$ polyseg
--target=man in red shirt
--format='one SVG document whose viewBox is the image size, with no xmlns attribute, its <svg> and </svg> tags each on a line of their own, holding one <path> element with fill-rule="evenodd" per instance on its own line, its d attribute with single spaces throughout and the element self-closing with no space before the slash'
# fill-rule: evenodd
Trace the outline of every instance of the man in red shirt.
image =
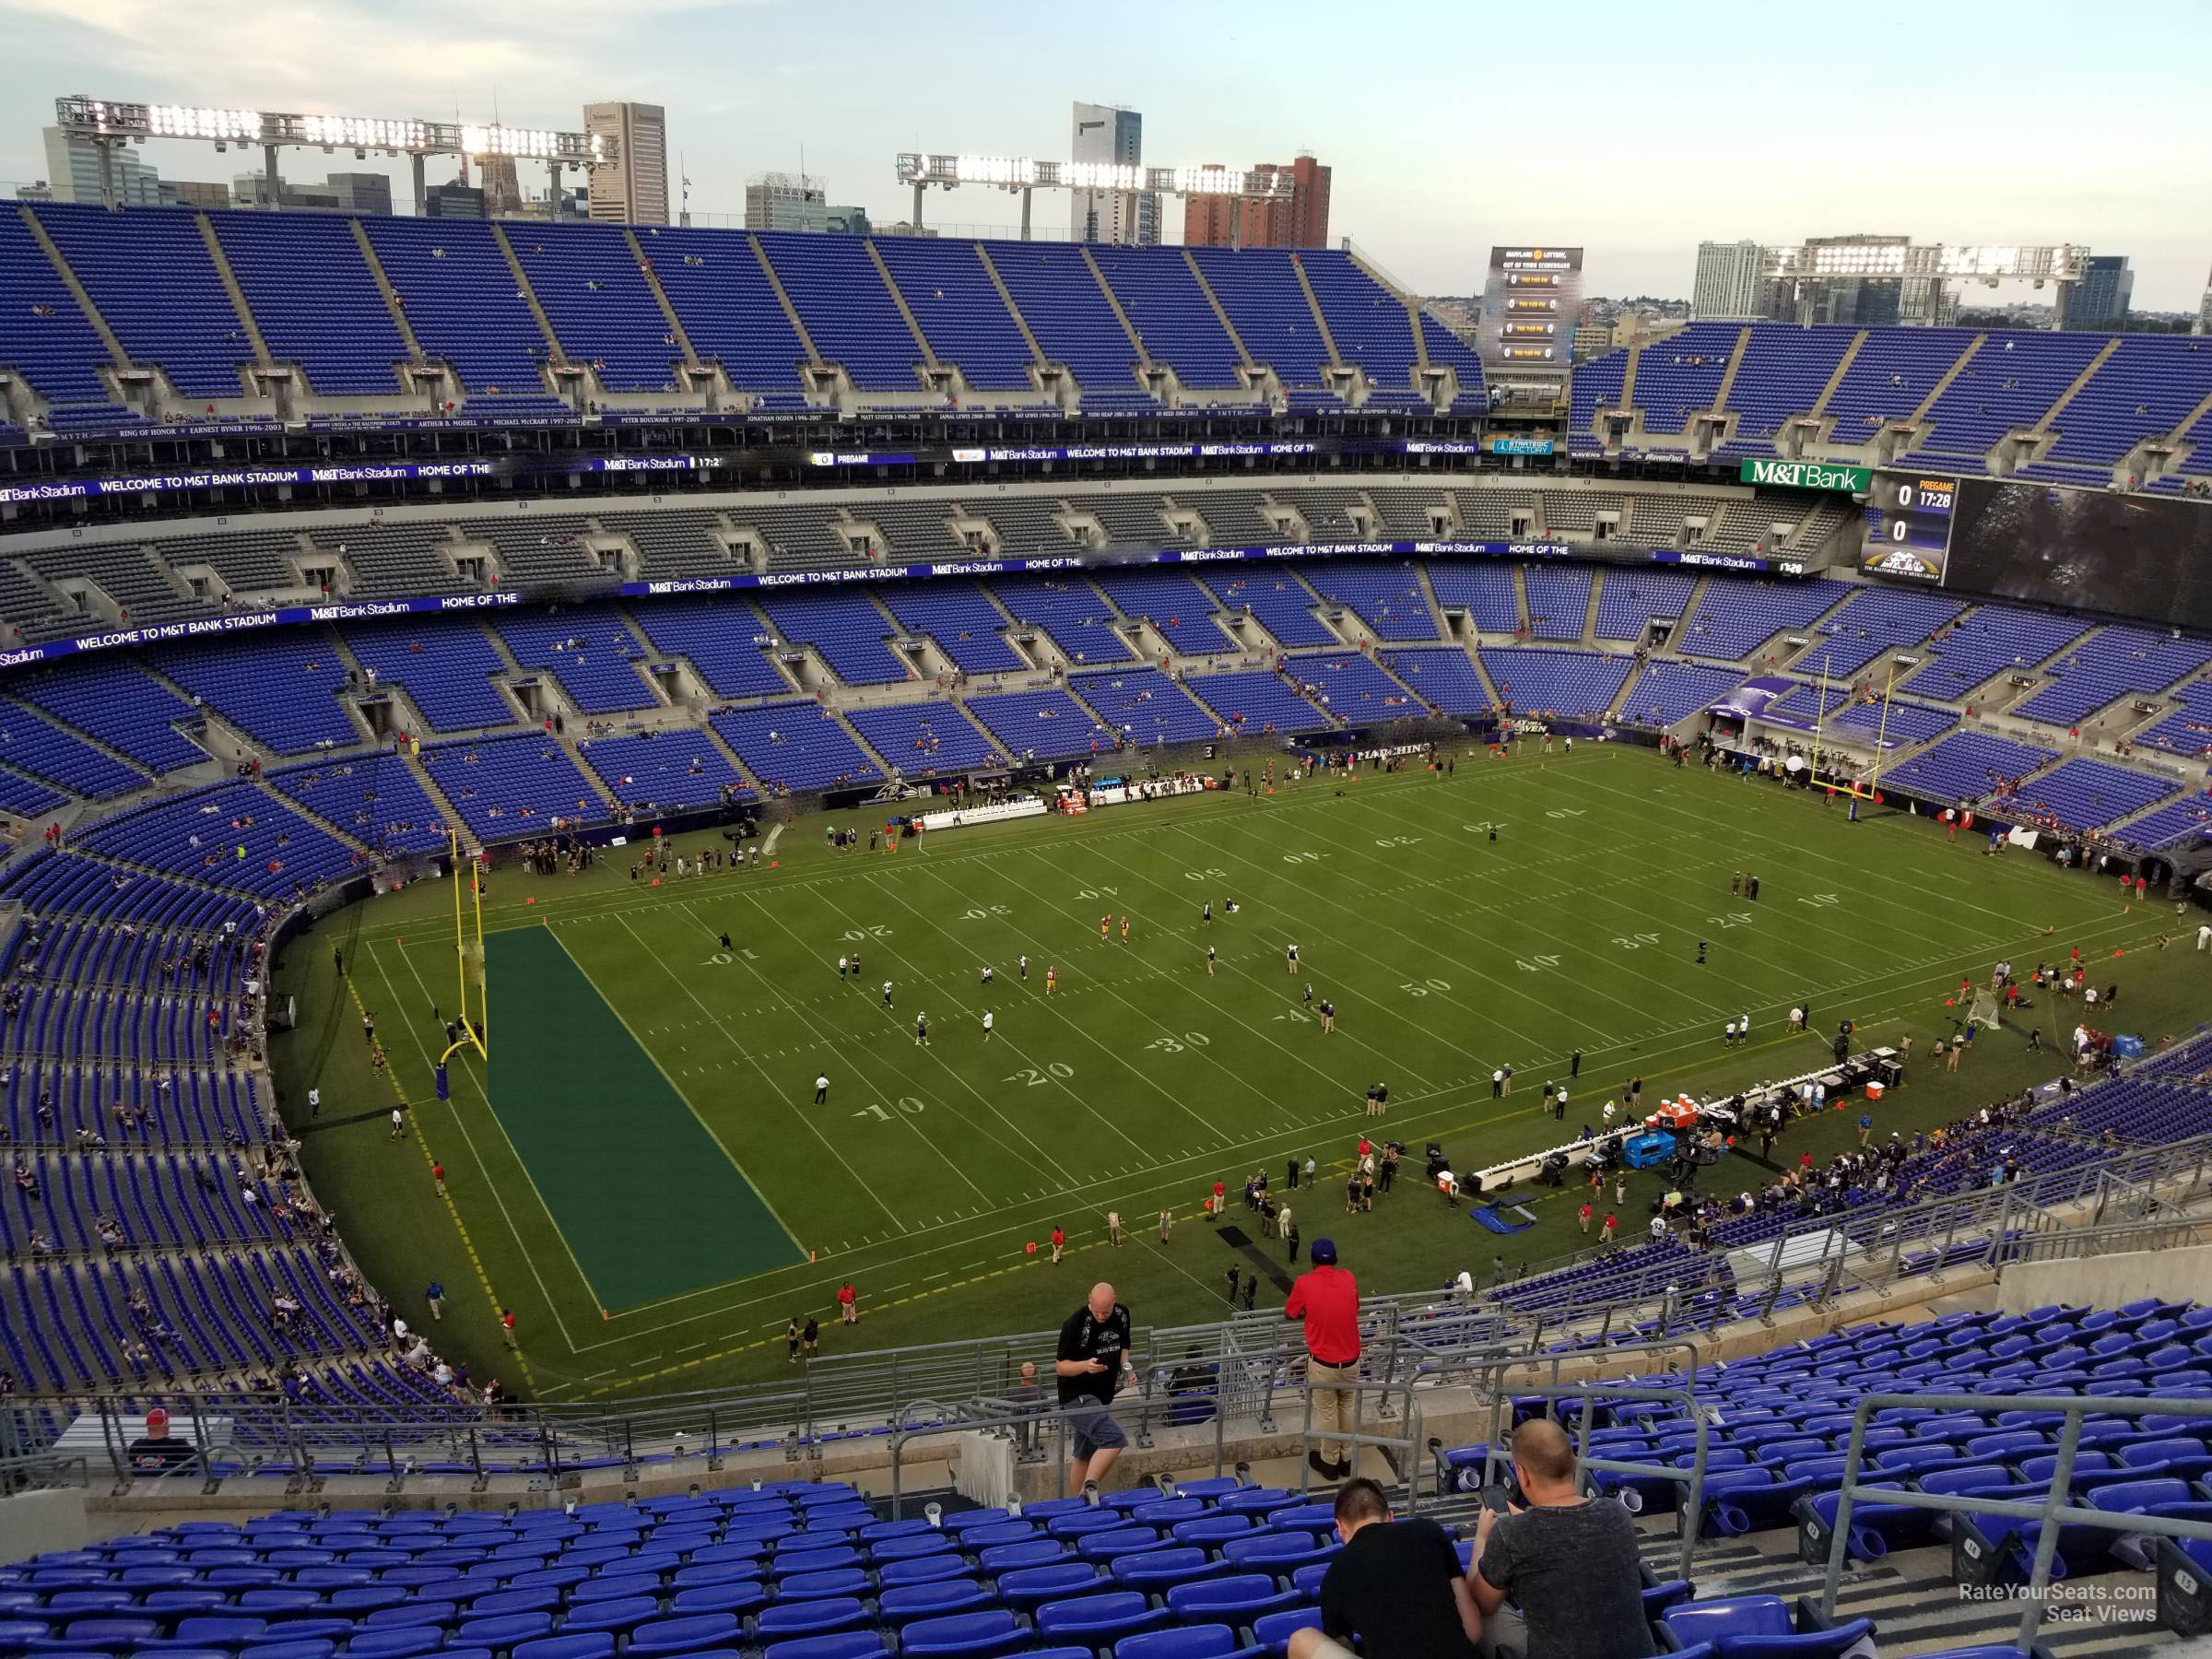
<svg viewBox="0 0 2212 1659">
<path fill-rule="evenodd" d="M 1335 1437 L 1348 1431 L 1358 1417 L 1353 1394 L 1335 1384 L 1358 1380 L 1360 1347 L 1358 1288 L 1355 1277 L 1336 1266 L 1336 1249 L 1332 1239 L 1315 1238 L 1311 1250 L 1312 1267 L 1296 1280 L 1286 1302 L 1286 1317 L 1302 1320 L 1309 1358 L 1307 1375 L 1312 1395 L 1312 1420 L 1320 1442 L 1309 1453 L 1309 1465 L 1324 1479 L 1345 1479 L 1353 1472 L 1348 1443 Z"/>
<path fill-rule="evenodd" d="M 1061 1262 L 1065 1241 L 1065 1235 L 1064 1230 L 1056 1224 L 1053 1229 L 1050 1237 L 1052 1252 L 1052 1260 L 1054 1264 Z"/>
<path fill-rule="evenodd" d="M 836 1299 L 839 1305 L 841 1323 L 851 1324 L 857 1323 L 857 1294 L 855 1286 L 849 1281 L 841 1285 L 836 1294 Z"/>
</svg>

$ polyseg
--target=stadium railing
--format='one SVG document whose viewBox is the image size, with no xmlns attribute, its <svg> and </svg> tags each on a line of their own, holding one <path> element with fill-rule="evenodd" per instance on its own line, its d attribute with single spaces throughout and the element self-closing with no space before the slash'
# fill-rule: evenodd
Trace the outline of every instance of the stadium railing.
<svg viewBox="0 0 2212 1659">
<path fill-rule="evenodd" d="M 2086 1416 L 2212 1418 L 2212 1400 L 2180 1396 L 1877 1393 L 1862 1397 L 1856 1404 L 1835 1520 L 1830 1538 L 1820 1606 L 1825 1617 L 1834 1618 L 1850 1542 L 1853 1503 L 1864 1500 L 1957 1515 L 2015 1518 L 2038 1524 L 2035 1549 L 2027 1581 L 2017 1592 L 2022 1609 L 2017 1642 L 2027 1653 L 2043 1621 L 2062 1525 L 2168 1537 L 2212 1539 L 2212 1522 L 2151 1512 L 2094 1509 L 2068 1502 Z M 2065 1419 L 2046 1495 L 2039 1499 L 2018 1500 L 1917 1490 L 1866 1466 L 1866 1434 L 1876 1411 L 1899 1406 L 1918 1410 L 2063 1414 Z"/>
</svg>

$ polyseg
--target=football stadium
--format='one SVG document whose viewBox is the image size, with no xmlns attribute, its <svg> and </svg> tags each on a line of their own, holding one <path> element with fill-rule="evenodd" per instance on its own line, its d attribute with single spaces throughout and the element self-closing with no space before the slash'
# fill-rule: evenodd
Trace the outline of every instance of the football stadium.
<svg viewBox="0 0 2212 1659">
<path fill-rule="evenodd" d="M 1497 246 L 1470 326 L 1391 273 L 1392 250 L 1289 231 L 1322 174 L 900 153 L 899 231 L 701 223 L 636 193 L 644 105 L 591 105 L 578 133 L 60 98 L 49 137 L 82 158 L 77 188 L 0 205 L 0 1659 L 1577 1659 L 2184 1654 L 2212 1637 L 2212 354 L 2202 335 L 2079 327 L 2097 264 L 2081 246 L 1753 248 L 1769 306 L 1584 339 L 1582 249 Z M 131 196 L 147 140 L 261 155 L 259 203 Z M 312 147 L 411 159 L 415 212 L 283 194 Z M 2003 279 L 2045 293 L 2053 326 L 1979 324 L 1956 290 Z M 1018 230 L 926 223 L 955 185 L 1019 196 Z M 551 167 L 550 211 L 491 210 L 518 163 Z"/>
</svg>

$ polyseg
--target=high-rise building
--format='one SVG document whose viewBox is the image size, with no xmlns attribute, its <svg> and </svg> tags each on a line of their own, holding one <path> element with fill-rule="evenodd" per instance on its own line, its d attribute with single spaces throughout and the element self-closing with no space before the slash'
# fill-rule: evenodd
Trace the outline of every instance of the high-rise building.
<svg viewBox="0 0 2212 1659">
<path fill-rule="evenodd" d="M 265 174 L 258 171 L 234 175 L 230 192 L 235 205 L 242 208 L 266 209 L 274 206 L 283 208 L 333 210 L 343 206 L 338 193 L 330 187 L 283 180 L 280 173 L 281 198 L 273 203 Z"/>
<path fill-rule="evenodd" d="M 1759 317 L 1761 250 L 1758 242 L 1749 240 L 1728 242 L 1702 241 L 1699 244 L 1690 313 L 1695 320 L 1751 320 Z"/>
<path fill-rule="evenodd" d="M 2203 297 L 2194 332 L 2200 335 L 2212 335 L 2212 276 L 2208 276 L 2206 288 Z"/>
<path fill-rule="evenodd" d="M 435 218 L 467 218 L 481 219 L 487 217 L 485 193 L 481 188 L 462 182 L 429 186 L 425 193 L 425 217 Z"/>
<path fill-rule="evenodd" d="M 488 154 L 481 158 L 481 187 L 485 194 L 488 218 L 512 218 L 521 212 L 524 200 L 518 175 L 515 157 Z"/>
<path fill-rule="evenodd" d="M 163 180 L 159 186 L 162 203 L 196 209 L 226 208 L 232 204 L 229 186 L 217 182 L 172 181 Z"/>
<path fill-rule="evenodd" d="M 48 180 L 55 200 L 90 205 L 102 205 L 101 167 L 99 147 L 89 137 L 65 134 L 56 125 L 43 129 Z M 160 182 L 158 171 L 139 161 L 129 143 L 113 144 L 111 169 L 118 206 L 159 206 Z"/>
<path fill-rule="evenodd" d="M 584 108 L 585 132 L 613 139 L 619 148 L 616 164 L 592 169 L 590 185 L 591 217 L 595 221 L 651 225 L 668 224 L 670 201 L 665 107 L 657 105 L 614 100 L 589 104 Z"/>
<path fill-rule="evenodd" d="M 341 208 L 359 213 L 389 216 L 393 213 L 392 181 L 387 175 L 378 172 L 348 172 L 328 174 L 324 186 L 337 195 Z"/>
<path fill-rule="evenodd" d="M 1185 197 L 1183 241 L 1187 246 L 1318 248 L 1327 246 L 1332 170 L 1303 152 L 1290 164 L 1259 163 L 1253 171 L 1264 175 L 1289 175 L 1292 194 L 1283 201 L 1199 195 Z"/>
<path fill-rule="evenodd" d="M 2096 255 L 2085 261 L 2085 275 L 2065 298 L 2065 326 L 2071 329 L 2116 330 L 2124 327 L 2130 307 L 2134 276 L 2128 256 Z"/>
<path fill-rule="evenodd" d="M 771 172 L 755 176 L 745 187 L 745 226 L 746 229 L 867 234 L 872 230 L 865 211 L 857 206 L 829 204 L 825 181 L 816 175 Z"/>
<path fill-rule="evenodd" d="M 1071 235 L 1075 241 L 1156 246 L 1160 241 L 1159 196 L 1141 190 L 1078 189 L 1071 192 Z M 1137 112 L 1118 107 L 1077 102 L 1073 107 L 1070 159 L 1076 162 L 1135 167 L 1142 166 L 1142 115 Z"/>
</svg>

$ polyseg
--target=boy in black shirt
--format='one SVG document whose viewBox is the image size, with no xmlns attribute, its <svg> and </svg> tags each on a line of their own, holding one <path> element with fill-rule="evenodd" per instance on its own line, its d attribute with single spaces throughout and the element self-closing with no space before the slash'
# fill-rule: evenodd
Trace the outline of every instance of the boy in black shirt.
<svg viewBox="0 0 2212 1659">
<path fill-rule="evenodd" d="M 1055 1360 L 1059 1403 L 1067 1412 L 1072 1448 L 1071 1488 L 1078 1491 L 1101 1483 L 1127 1441 L 1109 1406 L 1124 1372 L 1135 1369 L 1130 1349 L 1132 1323 L 1128 1310 L 1117 1300 L 1112 1285 L 1101 1282 L 1094 1286 L 1085 1304 L 1065 1321 L 1059 1335 Z"/>
<path fill-rule="evenodd" d="M 1294 1632 L 1288 1647 L 1288 1659 L 1348 1659 L 1355 1640 L 1364 1659 L 1471 1659 L 1482 1627 L 1451 1539 L 1439 1524 L 1420 1517 L 1395 1521 L 1379 1484 L 1362 1477 L 1344 1484 L 1335 1502 L 1335 1529 L 1345 1547 L 1330 1564 L 1321 1584 L 1321 1627 Z"/>
</svg>

